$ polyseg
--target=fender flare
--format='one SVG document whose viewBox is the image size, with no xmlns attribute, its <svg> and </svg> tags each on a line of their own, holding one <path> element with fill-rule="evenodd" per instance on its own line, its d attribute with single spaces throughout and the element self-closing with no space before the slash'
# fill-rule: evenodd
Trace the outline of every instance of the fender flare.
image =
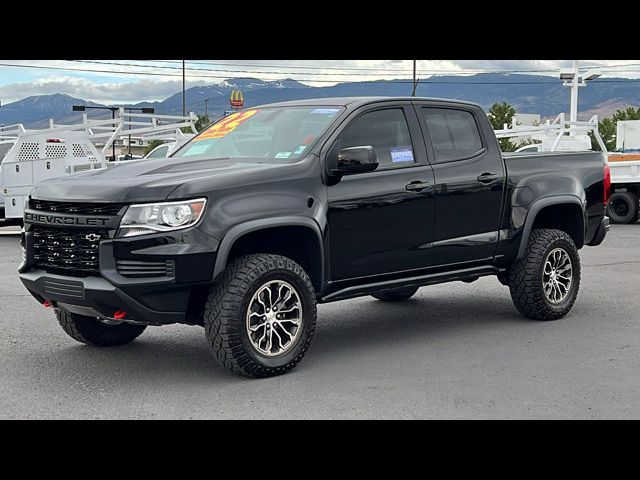
<svg viewBox="0 0 640 480">
<path fill-rule="evenodd" d="M 536 200 L 530 206 L 525 221 L 523 229 L 518 253 L 515 260 L 517 261 L 523 257 L 534 222 L 538 214 L 542 209 L 552 205 L 573 204 L 577 205 L 583 213 L 581 220 L 583 227 L 583 237 L 584 235 L 584 227 L 585 223 L 584 214 L 584 208 L 583 203 L 580 198 L 574 195 L 556 195 L 554 196 L 546 197 Z"/>
<path fill-rule="evenodd" d="M 275 227 L 300 226 L 310 228 L 316 235 L 320 252 L 320 285 L 324 284 L 325 261 L 323 235 L 317 222 L 312 218 L 300 216 L 284 216 L 250 221 L 234 226 L 225 234 L 220 243 L 217 251 L 215 264 L 212 277 L 212 282 L 222 273 L 226 266 L 229 253 L 236 241 L 244 235 L 256 231 Z"/>
</svg>

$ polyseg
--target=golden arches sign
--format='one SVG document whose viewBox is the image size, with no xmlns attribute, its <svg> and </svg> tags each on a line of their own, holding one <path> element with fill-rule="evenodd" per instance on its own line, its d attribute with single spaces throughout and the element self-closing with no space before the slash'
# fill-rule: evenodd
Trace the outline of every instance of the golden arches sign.
<svg viewBox="0 0 640 480">
<path fill-rule="evenodd" d="M 244 104 L 244 100 L 242 92 L 239 90 L 232 90 L 230 98 L 230 103 L 232 107 L 237 108 L 242 108 Z"/>
</svg>

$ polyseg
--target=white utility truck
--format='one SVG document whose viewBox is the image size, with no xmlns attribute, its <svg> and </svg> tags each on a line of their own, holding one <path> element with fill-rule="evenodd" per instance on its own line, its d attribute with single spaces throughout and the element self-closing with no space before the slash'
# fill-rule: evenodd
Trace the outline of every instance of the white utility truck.
<svg viewBox="0 0 640 480">
<path fill-rule="evenodd" d="M 618 121 L 616 135 L 616 151 L 609 154 L 608 158 L 611 174 L 611 194 L 608 209 L 608 215 L 613 223 L 636 223 L 640 217 L 640 120 L 631 120 L 627 121 Z"/>
<path fill-rule="evenodd" d="M 30 191 L 34 185 L 44 180 L 70 174 L 96 169 L 108 168 L 138 160 L 107 162 L 106 157 L 116 139 L 129 136 L 141 137 L 148 140 L 157 139 L 168 141 L 175 151 L 176 145 L 181 146 L 196 134 L 195 123 L 198 117 L 191 112 L 188 117 L 126 112 L 120 108 L 115 119 L 91 120 L 84 113 L 82 123 L 70 125 L 56 125 L 50 120 L 50 128 L 37 130 L 27 130 L 21 125 L 0 128 L 0 183 L 2 208 L 0 208 L 0 225 L 20 224 L 23 216 L 24 205 Z M 183 133 L 181 129 L 186 127 L 193 133 Z M 100 142 L 100 150 L 95 146 Z"/>
</svg>

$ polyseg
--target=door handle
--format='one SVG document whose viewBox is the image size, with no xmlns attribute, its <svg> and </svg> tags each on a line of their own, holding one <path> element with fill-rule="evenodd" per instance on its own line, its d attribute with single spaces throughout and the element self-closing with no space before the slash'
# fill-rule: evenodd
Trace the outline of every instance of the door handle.
<svg viewBox="0 0 640 480">
<path fill-rule="evenodd" d="M 481 182 L 482 183 L 489 183 L 499 178 L 497 174 L 487 173 L 483 173 L 477 177 L 477 181 Z"/>
<path fill-rule="evenodd" d="M 404 186 L 407 191 L 419 192 L 429 188 L 430 184 L 427 182 L 418 181 L 414 181 Z"/>
</svg>

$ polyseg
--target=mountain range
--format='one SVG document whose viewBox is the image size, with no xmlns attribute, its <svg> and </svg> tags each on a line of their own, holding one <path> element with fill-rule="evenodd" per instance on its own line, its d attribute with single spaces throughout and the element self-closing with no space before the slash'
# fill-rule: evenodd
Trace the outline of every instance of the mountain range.
<svg viewBox="0 0 640 480">
<path fill-rule="evenodd" d="M 477 74 L 468 76 L 436 76 L 420 81 L 416 92 L 417 96 L 459 99 L 478 103 L 486 109 L 495 102 L 505 101 L 514 106 L 519 113 L 537 113 L 547 118 L 569 110 L 569 89 L 562 86 L 562 82 L 554 77 L 516 74 Z M 252 78 L 232 78 L 215 85 L 196 86 L 186 89 L 186 109 L 202 115 L 205 111 L 205 99 L 208 99 L 208 115 L 212 120 L 220 116 L 229 108 L 229 97 L 232 90 L 239 89 L 244 93 L 245 107 L 287 100 L 319 97 L 354 96 L 409 96 L 413 85 L 408 80 L 348 82 L 322 87 L 309 86 L 291 79 L 268 81 Z M 100 104 L 62 94 L 30 96 L 15 102 L 3 105 L 0 109 L 0 124 L 22 123 L 29 128 L 42 128 L 47 126 L 49 117 L 58 123 L 74 123 L 80 121 L 81 114 L 72 110 L 72 105 L 100 106 Z M 579 107 L 581 118 L 596 114 L 602 117 L 609 116 L 618 109 L 631 105 L 640 105 L 640 80 L 609 78 L 591 81 L 586 88 L 580 88 Z M 178 115 L 182 113 L 182 91 L 160 101 L 139 103 L 128 107 L 153 107 L 158 114 Z M 109 118 L 111 113 L 107 111 L 88 111 L 90 118 Z"/>
</svg>

